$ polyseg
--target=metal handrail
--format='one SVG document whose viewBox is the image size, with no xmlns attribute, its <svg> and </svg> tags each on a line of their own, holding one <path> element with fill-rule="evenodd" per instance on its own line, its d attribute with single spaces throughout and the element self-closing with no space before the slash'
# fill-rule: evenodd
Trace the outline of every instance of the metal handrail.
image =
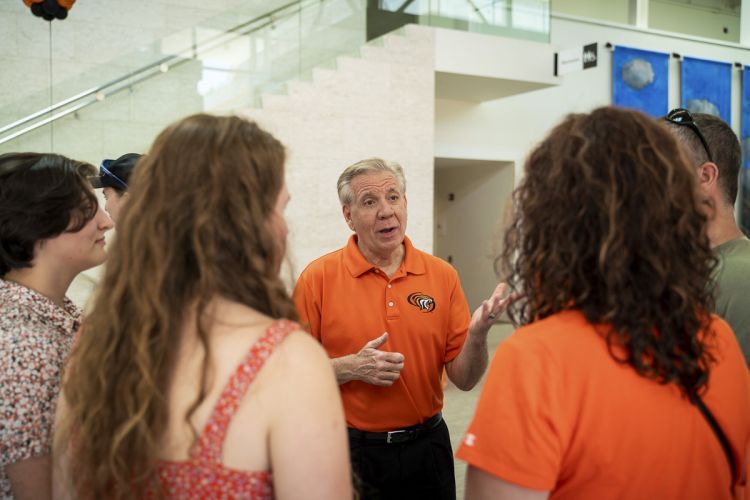
<svg viewBox="0 0 750 500">
<path fill-rule="evenodd" d="M 171 55 L 137 69 L 103 84 L 96 86 L 65 99 L 24 117 L 0 128 L 0 135 L 44 116 L 49 115 L 42 120 L 0 139 L 0 144 L 7 142 L 31 131 L 51 123 L 61 118 L 102 100 L 107 96 L 111 96 L 129 88 L 133 85 L 165 72 L 165 68 L 172 68 L 196 57 L 198 53 L 222 44 L 228 35 L 235 37 L 247 35 L 272 25 L 278 20 L 273 17 L 293 7 L 301 7 L 303 3 L 315 3 L 302 0 L 295 0 L 257 17 L 226 30 L 176 54 Z M 58 113 L 50 114 L 77 102 L 79 103 Z M 265 20 L 261 25 L 253 25 Z"/>
</svg>

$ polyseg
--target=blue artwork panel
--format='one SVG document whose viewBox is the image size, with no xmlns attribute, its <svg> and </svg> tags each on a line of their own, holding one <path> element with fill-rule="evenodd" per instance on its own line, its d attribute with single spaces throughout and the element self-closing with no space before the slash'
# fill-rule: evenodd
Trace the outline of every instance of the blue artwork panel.
<svg viewBox="0 0 750 500">
<path fill-rule="evenodd" d="M 652 116 L 657 117 L 666 115 L 668 111 L 668 54 L 617 46 L 613 54 L 613 105 L 637 109 Z"/>
<path fill-rule="evenodd" d="M 706 113 L 718 116 L 729 124 L 731 119 L 731 64 L 685 57 L 682 63 L 682 107 L 692 112 Z"/>
</svg>

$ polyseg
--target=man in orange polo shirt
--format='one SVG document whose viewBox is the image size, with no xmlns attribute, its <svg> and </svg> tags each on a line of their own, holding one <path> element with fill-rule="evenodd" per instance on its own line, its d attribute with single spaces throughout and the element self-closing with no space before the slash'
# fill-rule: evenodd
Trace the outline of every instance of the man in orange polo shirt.
<svg viewBox="0 0 750 500">
<path fill-rule="evenodd" d="M 507 306 L 508 299 L 503 299 L 504 284 L 471 315 L 456 272 L 448 263 L 414 248 L 405 234 L 407 218 L 404 174 L 399 164 L 371 158 L 348 167 L 338 179 L 338 192 L 346 224 L 355 232 L 345 247 L 313 261 L 302 273 L 293 294 L 301 319 L 329 353 L 340 386 L 348 425 L 352 463 L 363 498 L 456 498 L 452 452 L 447 427 L 441 417 L 443 398 L 441 378 L 444 367 L 451 381 L 462 390 L 470 390 L 484 374 L 488 358 L 486 340 L 489 327 Z"/>
</svg>

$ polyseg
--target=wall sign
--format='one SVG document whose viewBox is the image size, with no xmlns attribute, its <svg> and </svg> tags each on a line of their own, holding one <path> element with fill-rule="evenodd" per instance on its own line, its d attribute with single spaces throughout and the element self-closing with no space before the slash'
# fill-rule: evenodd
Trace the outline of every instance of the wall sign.
<svg viewBox="0 0 750 500">
<path fill-rule="evenodd" d="M 592 43 L 584 46 L 563 50 L 555 54 L 555 76 L 558 76 L 580 70 L 592 68 L 597 66 L 598 58 L 598 43 Z"/>
</svg>

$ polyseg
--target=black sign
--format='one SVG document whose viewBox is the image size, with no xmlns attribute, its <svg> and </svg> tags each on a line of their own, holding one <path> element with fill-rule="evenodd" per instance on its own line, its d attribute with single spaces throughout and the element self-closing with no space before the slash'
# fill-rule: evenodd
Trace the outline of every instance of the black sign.
<svg viewBox="0 0 750 500">
<path fill-rule="evenodd" d="M 597 51 L 598 43 L 593 43 L 584 46 L 583 49 L 582 62 L 583 60 L 583 69 L 587 69 L 589 68 L 596 67 L 598 58 L 597 55 Z"/>
</svg>

